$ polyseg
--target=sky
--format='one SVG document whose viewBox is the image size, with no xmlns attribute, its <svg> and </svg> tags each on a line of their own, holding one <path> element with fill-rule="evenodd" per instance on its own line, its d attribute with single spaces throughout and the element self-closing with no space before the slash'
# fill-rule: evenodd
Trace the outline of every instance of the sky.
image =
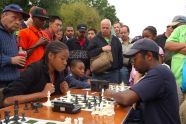
<svg viewBox="0 0 186 124">
<path fill-rule="evenodd" d="M 141 34 L 144 28 L 148 26 L 152 26 L 156 27 L 158 34 L 162 34 L 166 29 L 166 27 L 172 20 L 174 16 L 179 15 L 185 15 L 186 17 L 186 0 L 109 0 L 107 1 L 111 4 L 109 5 L 114 5 L 116 10 L 116 14 L 117 16 L 123 24 L 128 25 L 130 29 L 130 36 L 133 37 Z"/>
</svg>

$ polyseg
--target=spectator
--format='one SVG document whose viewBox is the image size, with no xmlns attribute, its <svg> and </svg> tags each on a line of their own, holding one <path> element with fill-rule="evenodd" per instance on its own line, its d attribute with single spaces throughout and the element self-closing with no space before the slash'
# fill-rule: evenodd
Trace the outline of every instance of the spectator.
<svg viewBox="0 0 186 124">
<path fill-rule="evenodd" d="M 4 8 L 2 14 L 1 13 L 0 26 L 0 68 L 0 88 L 6 87 L 9 84 L 14 80 L 18 78 L 20 75 L 18 68 L 18 66 L 24 66 L 25 64 L 25 60 L 26 58 L 22 56 L 18 56 L 18 46 L 16 41 L 16 37 L 14 34 L 15 31 L 19 29 L 23 20 L 23 18 L 28 18 L 29 16 L 29 15 L 23 12 L 22 8 L 18 5 L 14 4 L 10 4 Z"/>
<path fill-rule="evenodd" d="M 129 50 L 132 46 L 131 41 L 132 40 L 129 36 L 130 31 L 128 26 L 126 25 L 122 25 L 120 29 L 120 33 L 121 39 L 122 43 L 121 41 L 122 46 L 122 50 L 123 54 L 124 54 L 129 51 Z M 129 82 L 129 74 L 131 70 L 131 64 L 129 60 L 129 58 L 123 57 L 123 66 L 121 70 L 120 71 L 120 75 L 121 81 L 125 83 L 126 84 L 130 83 Z"/>
<path fill-rule="evenodd" d="M 67 75 L 65 79 L 67 82 L 70 88 L 89 88 L 90 86 L 90 81 L 88 77 L 86 76 L 85 75 L 85 67 L 84 63 L 80 60 L 73 60 L 72 62 L 71 60 L 70 67 L 70 71 L 71 73 Z"/>
<path fill-rule="evenodd" d="M 68 85 L 65 81 L 64 83 L 64 78 L 61 74 L 61 71 L 64 71 L 65 67 L 66 67 L 69 54 L 68 47 L 63 43 L 55 41 L 54 41 L 50 43 L 49 43 L 47 47 L 46 46 L 45 54 L 42 60 L 32 64 L 23 71 L 19 79 L 15 81 L 6 88 L 4 89 L 3 93 L 5 98 L 4 100 L 4 104 L 6 105 L 10 105 L 17 101 L 20 103 L 29 102 L 38 99 L 46 97 L 49 90 L 51 94 L 52 93 L 64 93 L 68 90 Z"/>
<path fill-rule="evenodd" d="M 63 31 L 61 30 L 57 32 L 56 31 L 54 39 L 60 41 L 62 41 L 63 37 Z"/>
<path fill-rule="evenodd" d="M 98 33 L 89 45 L 88 50 L 90 58 L 92 58 L 98 56 L 101 52 L 106 51 L 111 51 L 113 59 L 112 67 L 107 70 L 106 71 L 99 74 L 93 73 L 93 78 L 102 80 L 106 80 L 111 82 L 114 83 L 118 83 L 120 82 L 119 75 L 119 71 L 121 68 L 123 64 L 122 48 L 121 43 L 117 37 L 113 35 L 111 35 L 111 23 L 109 19 L 103 19 L 101 22 L 101 32 Z"/>
<path fill-rule="evenodd" d="M 72 26 L 67 26 L 65 32 L 65 34 L 63 38 L 63 41 L 66 45 L 67 44 L 68 40 L 74 38 L 74 30 Z"/>
<path fill-rule="evenodd" d="M 113 24 L 115 35 L 116 37 L 120 38 L 120 30 L 121 26 L 120 22 L 116 22 Z"/>
<path fill-rule="evenodd" d="M 166 31 L 162 34 L 157 36 L 156 41 L 157 44 L 164 50 L 166 40 L 171 34 L 173 30 L 173 24 L 172 26 L 171 24 L 167 26 Z"/>
<path fill-rule="evenodd" d="M 32 11 L 32 15 L 33 25 L 32 25 L 27 28 L 20 30 L 19 34 L 20 38 L 20 41 L 19 46 L 23 48 L 23 49 L 27 51 L 27 54 L 26 67 L 32 63 L 35 62 L 39 61 L 43 56 L 44 52 L 45 46 L 48 42 L 47 38 L 46 38 L 47 36 L 41 32 L 41 29 L 45 23 L 48 18 L 46 15 L 47 13 L 45 9 L 38 7 Z"/>
<path fill-rule="evenodd" d="M 69 47 L 70 55 L 69 59 L 68 64 L 70 64 L 72 60 L 77 59 L 81 60 L 85 65 L 85 73 L 87 76 L 90 75 L 90 60 L 88 56 L 88 52 L 87 49 L 89 42 L 90 41 L 86 38 L 87 26 L 84 24 L 79 24 L 77 27 L 77 36 L 69 40 L 68 39 L 67 46 Z"/>
<path fill-rule="evenodd" d="M 153 26 L 149 26 L 147 27 L 143 30 L 142 37 L 144 38 L 148 38 L 154 40 L 152 41 L 156 41 L 157 33 L 157 31 L 155 27 Z"/>
<path fill-rule="evenodd" d="M 90 41 L 95 37 L 97 33 L 96 29 L 92 28 L 90 28 L 89 30 L 88 28 L 88 33 L 87 37 Z"/>
<path fill-rule="evenodd" d="M 174 54 L 172 56 L 171 65 L 171 69 L 176 78 L 176 81 L 180 87 L 182 83 L 182 69 L 186 56 L 186 40 L 185 36 L 186 32 L 186 17 L 184 16 L 176 16 L 173 18 L 180 21 L 173 22 L 177 24 L 177 28 L 175 29 L 174 30 L 170 36 L 167 40 L 165 46 L 165 48 L 172 52 L 174 52 Z"/>
<path fill-rule="evenodd" d="M 44 33 L 48 41 L 53 41 L 56 33 L 60 31 L 62 28 L 62 21 L 60 17 L 58 16 L 50 16 L 49 19 L 49 27 L 42 31 L 42 33 Z"/>
</svg>

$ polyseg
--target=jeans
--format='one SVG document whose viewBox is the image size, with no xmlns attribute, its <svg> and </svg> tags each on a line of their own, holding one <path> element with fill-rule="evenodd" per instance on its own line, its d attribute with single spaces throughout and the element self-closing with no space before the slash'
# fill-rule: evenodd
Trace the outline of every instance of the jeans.
<svg viewBox="0 0 186 124">
<path fill-rule="evenodd" d="M 129 82 L 129 71 L 127 67 L 123 66 L 120 70 L 120 82 L 124 82 L 126 84 L 130 83 Z"/>
</svg>

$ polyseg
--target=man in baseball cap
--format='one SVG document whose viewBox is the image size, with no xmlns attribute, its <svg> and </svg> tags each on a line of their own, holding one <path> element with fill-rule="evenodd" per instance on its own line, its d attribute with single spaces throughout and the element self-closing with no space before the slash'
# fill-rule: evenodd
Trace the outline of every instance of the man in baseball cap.
<svg viewBox="0 0 186 124">
<path fill-rule="evenodd" d="M 29 16 L 30 15 L 26 14 L 20 6 L 16 4 L 10 4 L 3 9 L 0 20 L 0 44 L 1 42 L 0 51 L 0 88 L 6 87 L 9 84 L 14 80 L 16 80 L 20 75 L 20 73 L 17 67 L 20 66 L 24 66 L 26 58 L 22 56 L 18 56 L 18 48 L 15 35 L 14 32 L 18 30 L 20 27 L 23 20 L 23 18 L 28 18 Z"/>
<path fill-rule="evenodd" d="M 139 79 L 136 84 L 132 85 L 129 89 L 125 90 L 126 91 L 117 92 L 110 90 L 106 90 L 103 95 L 107 98 L 113 98 L 116 102 L 125 106 L 130 106 L 134 104 L 135 103 L 139 103 L 140 107 L 136 107 L 139 108 L 143 113 L 142 115 L 141 113 L 140 121 L 137 123 L 150 124 L 166 124 L 170 123 L 175 124 L 180 124 L 179 109 L 179 105 L 177 92 L 177 88 L 175 78 L 170 70 L 167 66 L 159 64 L 158 55 L 159 50 L 158 47 L 154 41 L 147 39 L 142 39 L 137 41 L 136 41 L 133 46 L 129 51 L 127 54 L 129 56 L 133 56 L 133 60 L 134 60 L 133 64 L 135 68 L 139 73 L 144 74 L 144 76 Z"/>
</svg>

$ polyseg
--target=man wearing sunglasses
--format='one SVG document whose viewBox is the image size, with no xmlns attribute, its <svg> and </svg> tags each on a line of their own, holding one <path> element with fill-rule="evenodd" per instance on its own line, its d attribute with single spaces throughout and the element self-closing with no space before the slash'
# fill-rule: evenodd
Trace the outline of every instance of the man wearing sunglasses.
<svg viewBox="0 0 186 124">
<path fill-rule="evenodd" d="M 36 62 L 42 58 L 44 53 L 45 46 L 48 42 L 47 38 L 46 38 L 45 34 L 42 33 L 41 30 L 46 22 L 47 18 L 48 20 L 47 11 L 44 9 L 39 7 L 35 7 L 31 14 L 32 14 L 32 16 L 33 24 L 27 28 L 20 30 L 19 34 L 20 38 L 19 46 L 23 48 L 23 49 L 27 51 L 27 58 L 26 62 L 25 67 L 29 65 L 34 62 Z"/>
</svg>

